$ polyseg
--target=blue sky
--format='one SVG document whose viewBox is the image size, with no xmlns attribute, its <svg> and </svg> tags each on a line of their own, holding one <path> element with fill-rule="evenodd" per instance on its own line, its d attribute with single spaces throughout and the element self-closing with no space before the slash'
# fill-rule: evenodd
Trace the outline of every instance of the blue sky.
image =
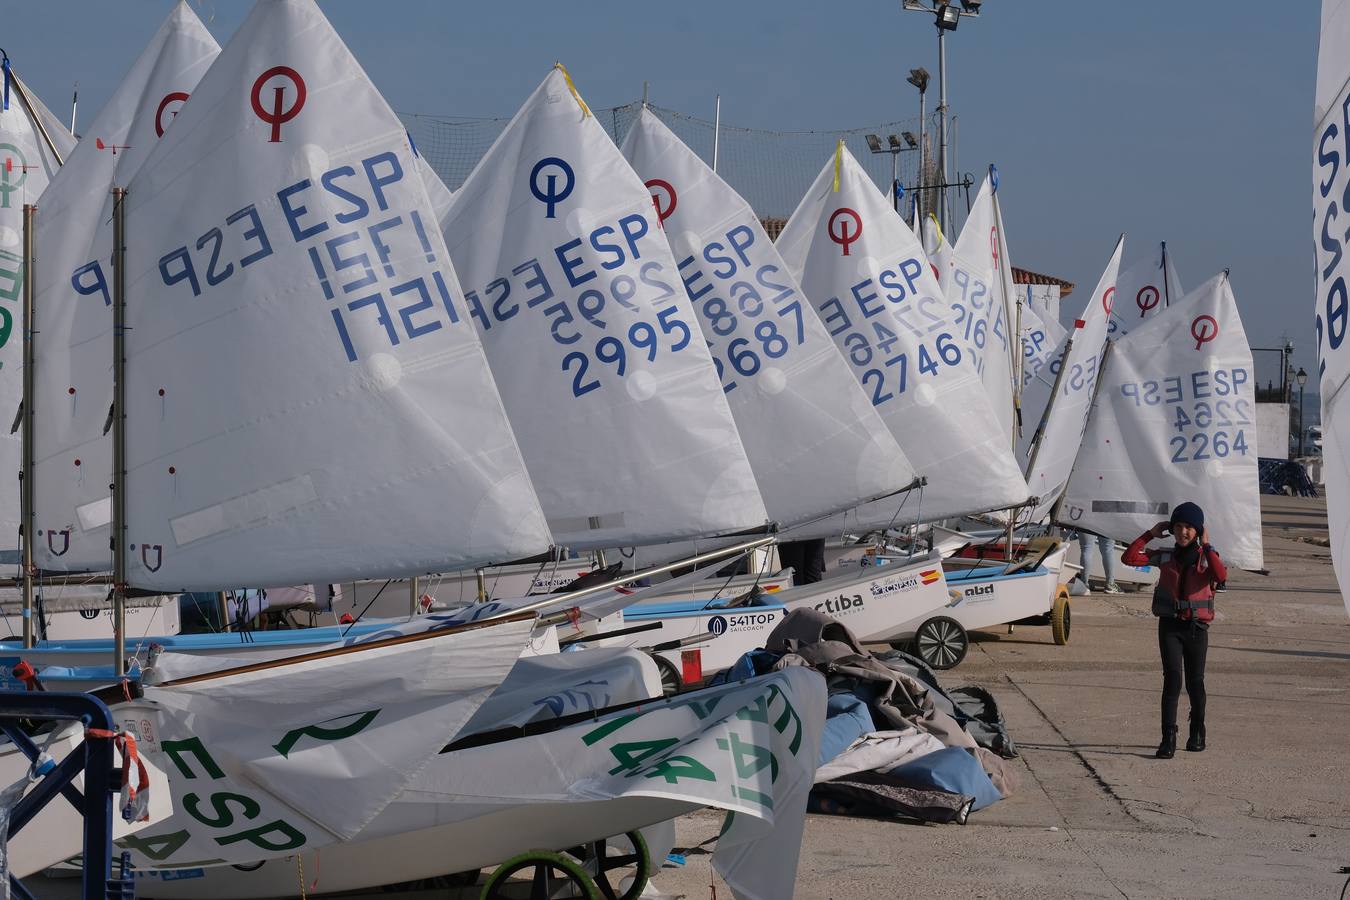
<svg viewBox="0 0 1350 900">
<path fill-rule="evenodd" d="M 1316 61 L 1318 3 L 1223 2 L 986 0 L 979 20 L 966 19 L 948 41 L 948 100 L 960 120 L 959 164 L 978 175 L 990 161 L 998 163 L 1011 254 L 1016 264 L 1068 278 L 1081 286 L 1066 304 L 1075 309 L 1096 280 L 1119 232 L 1127 232 L 1127 261 L 1157 239 L 1167 240 L 1188 289 L 1228 266 L 1251 344 L 1276 347 L 1285 333 L 1296 343 L 1295 365 L 1313 369 L 1310 174 L 1311 114 Z M 381 91 L 398 111 L 463 116 L 510 116 L 557 60 L 565 61 L 591 105 L 604 108 L 639 98 L 647 80 L 654 104 L 710 118 L 714 95 L 722 94 L 724 123 L 781 130 L 839 130 L 917 115 L 917 92 L 903 80 L 911 66 L 938 71 L 932 16 L 900 11 L 899 0 L 638 3 L 596 0 L 580 3 L 326 0 L 320 3 Z M 59 116 L 68 117 L 72 84 L 80 82 L 80 123 L 89 123 L 172 5 L 168 0 L 50 0 L 6 5 L 4 47 L 27 82 Z M 191 4 L 223 45 L 251 7 L 246 0 L 196 0 Z M 1276 375 L 1265 354 L 1257 354 L 1258 376 Z"/>
</svg>

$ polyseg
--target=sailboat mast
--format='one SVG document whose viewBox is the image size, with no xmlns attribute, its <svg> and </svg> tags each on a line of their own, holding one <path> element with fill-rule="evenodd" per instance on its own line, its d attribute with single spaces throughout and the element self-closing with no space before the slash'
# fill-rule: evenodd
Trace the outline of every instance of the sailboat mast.
<svg viewBox="0 0 1350 900">
<path fill-rule="evenodd" d="M 1073 346 L 1072 332 L 1059 359 L 1059 366 L 1050 396 L 1032 439 L 1031 448 L 1027 465 L 1024 474 L 1028 479 L 1034 469 L 1044 436 L 1044 431 L 1059 393 L 1065 373 L 1066 363 Z"/>
<path fill-rule="evenodd" d="M 15 75 L 12 79 L 12 85 L 25 109 L 47 148 L 59 165 L 64 165 L 64 159 L 54 143 L 41 117 L 33 105 L 23 84 Z"/>
<path fill-rule="evenodd" d="M 1013 409 L 1010 438 L 1012 451 L 1016 454 L 1021 431 L 1020 410 L 1022 349 L 1021 324 L 1022 302 L 1018 294 L 1012 331 L 1009 336 L 1012 403 Z M 996 185 L 992 195 L 999 257 L 998 266 L 998 276 L 1002 285 L 1004 313 L 1008 312 L 1008 298 L 1013 294 L 1013 287 L 1010 281 L 1010 264 L 1008 260 L 1004 228 Z M 1012 559 L 1016 515 L 1010 515 L 1007 524 L 1005 546 L 1005 558 Z"/>
<path fill-rule="evenodd" d="M 1089 417 L 1096 406 L 1105 377 L 1106 368 L 1114 346 L 1114 341 L 1108 340 L 1101 356 L 1096 381 L 1094 385 L 1092 398 L 1089 408 Z M 1052 524 L 1057 522 L 1060 508 L 1067 493 L 1067 484 L 1065 490 L 1060 495 L 1051 509 L 1049 519 Z M 1061 376 L 1064 368 L 1061 364 Z M 1084 426 L 1086 430 L 1086 420 Z"/>
<path fill-rule="evenodd" d="M 1167 253 L 1165 240 L 1161 245 L 1162 260 L 1164 304 L 1165 308 L 1170 306 L 1170 296 L 1168 280 Z"/>
<path fill-rule="evenodd" d="M 114 673 L 119 678 L 125 675 L 125 608 L 127 577 L 126 468 L 125 367 L 125 189 L 113 187 L 113 376 L 114 386 L 113 409 L 113 514 L 111 528 L 113 556 L 114 654 Z"/>
<path fill-rule="evenodd" d="M 34 537 L 33 474 L 34 446 L 33 442 L 34 342 L 34 242 L 36 205 L 25 203 L 22 210 L 23 220 L 23 341 L 21 423 L 21 483 L 20 488 L 22 551 L 22 609 L 23 647 L 28 648 L 35 646 L 35 632 L 33 618 L 33 559 L 32 542 Z"/>
</svg>

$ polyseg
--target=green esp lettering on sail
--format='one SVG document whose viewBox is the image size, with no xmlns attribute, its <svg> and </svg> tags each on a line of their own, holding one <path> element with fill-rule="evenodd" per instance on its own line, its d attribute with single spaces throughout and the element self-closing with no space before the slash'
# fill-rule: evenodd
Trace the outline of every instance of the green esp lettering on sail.
<svg viewBox="0 0 1350 900">
<path fill-rule="evenodd" d="M 25 273 L 25 266 L 22 256 L 6 250 L 0 250 L 0 299 L 18 302 Z M 8 327 L 4 333 L 7 340 Z"/>
<path fill-rule="evenodd" d="M 324 720 L 314 724 L 291 730 L 274 747 L 282 757 L 288 757 L 290 752 L 303 737 L 308 736 L 320 741 L 336 741 L 351 737 L 361 732 L 373 722 L 381 710 L 376 709 L 368 711 L 343 715 Z"/>
<path fill-rule="evenodd" d="M 730 752 L 737 771 L 737 777 L 743 779 L 750 778 L 768 766 L 770 770 L 771 782 L 776 782 L 779 770 L 778 763 L 770 749 L 745 741 L 735 732 L 729 732 L 729 739 L 717 738 L 716 743 L 719 749 Z"/>
<path fill-rule="evenodd" d="M 205 772 L 213 780 L 225 777 L 224 773 L 207 751 L 199 738 L 194 737 L 183 740 L 165 740 L 161 742 L 162 751 L 172 761 L 184 778 L 193 780 L 199 776 L 187 764 L 184 751 L 196 757 Z"/>
<path fill-rule="evenodd" d="M 151 860 L 163 861 L 178 851 L 187 843 L 191 836 L 188 830 L 184 829 L 175 832 L 157 835 L 131 835 L 114 842 L 121 849 L 137 853 Z"/>
</svg>

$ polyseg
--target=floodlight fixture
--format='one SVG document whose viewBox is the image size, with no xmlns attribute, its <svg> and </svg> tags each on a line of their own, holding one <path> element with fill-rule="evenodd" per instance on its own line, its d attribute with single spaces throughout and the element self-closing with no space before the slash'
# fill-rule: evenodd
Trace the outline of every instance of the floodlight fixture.
<svg viewBox="0 0 1350 900">
<path fill-rule="evenodd" d="M 978 15 L 982 4 L 982 0 L 961 0 L 961 5 L 966 14 L 973 15 Z"/>
<path fill-rule="evenodd" d="M 894 134 L 890 134 L 888 137 L 888 143 L 891 150 L 893 152 L 900 150 L 902 145 L 898 136 Z"/>
<path fill-rule="evenodd" d="M 918 147 L 918 142 L 914 134 L 909 131 L 902 132 L 902 136 L 910 149 L 914 149 Z"/>
<path fill-rule="evenodd" d="M 869 149 L 874 153 L 884 152 L 877 134 L 867 134 L 865 137 Z"/>
<path fill-rule="evenodd" d="M 949 3 L 944 3 L 935 10 L 936 25 L 939 30 L 954 31 L 958 27 L 961 14 L 961 10 L 957 7 L 953 6 Z"/>
<path fill-rule="evenodd" d="M 930 76 L 926 68 L 919 68 L 911 69 L 908 77 L 907 82 L 919 89 L 921 93 L 925 92 L 930 79 Z"/>
</svg>

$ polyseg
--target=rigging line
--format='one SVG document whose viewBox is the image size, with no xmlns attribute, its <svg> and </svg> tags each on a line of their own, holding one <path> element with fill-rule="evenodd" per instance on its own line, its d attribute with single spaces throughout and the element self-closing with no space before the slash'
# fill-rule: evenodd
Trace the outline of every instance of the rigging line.
<svg viewBox="0 0 1350 900">
<path fill-rule="evenodd" d="M 344 638 L 354 625 L 357 624 L 374 603 L 377 601 L 385 589 L 392 583 L 393 579 L 387 579 L 382 586 L 366 605 L 358 616 L 347 627 L 341 634 Z"/>
</svg>

